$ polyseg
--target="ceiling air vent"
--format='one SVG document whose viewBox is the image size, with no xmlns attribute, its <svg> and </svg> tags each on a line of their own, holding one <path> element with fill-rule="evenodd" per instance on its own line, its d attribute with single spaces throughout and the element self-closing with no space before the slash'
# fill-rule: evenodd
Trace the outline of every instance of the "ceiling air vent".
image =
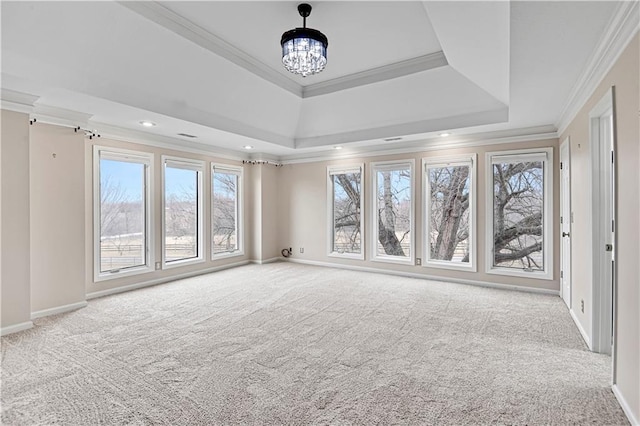
<svg viewBox="0 0 640 426">
<path fill-rule="evenodd" d="M 197 138 L 197 136 L 189 134 L 183 133 L 179 133 L 176 135 L 189 138 Z"/>
<path fill-rule="evenodd" d="M 394 141 L 402 140 L 402 137 L 389 137 L 391 138 L 386 138 L 382 140 L 389 142 L 392 141 Z"/>
</svg>

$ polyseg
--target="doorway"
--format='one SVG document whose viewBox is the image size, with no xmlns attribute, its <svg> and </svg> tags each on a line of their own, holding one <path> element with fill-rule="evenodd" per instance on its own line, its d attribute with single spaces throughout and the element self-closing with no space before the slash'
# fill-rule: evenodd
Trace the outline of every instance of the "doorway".
<svg viewBox="0 0 640 426">
<path fill-rule="evenodd" d="M 614 88 L 612 87 L 598 103 L 589 114 L 590 126 L 590 135 L 592 182 L 592 293 L 593 297 L 592 328 L 592 351 L 611 355 L 614 342 L 615 258 L 615 150 L 614 107 Z"/>
<path fill-rule="evenodd" d="M 561 295 L 568 308 L 571 309 L 571 225 L 572 221 L 571 206 L 570 164 L 570 141 L 568 136 L 560 146 L 560 172 L 561 176 L 560 191 L 560 202 L 561 214 L 560 218 L 561 236 L 561 269 L 560 273 L 561 289 Z"/>
</svg>

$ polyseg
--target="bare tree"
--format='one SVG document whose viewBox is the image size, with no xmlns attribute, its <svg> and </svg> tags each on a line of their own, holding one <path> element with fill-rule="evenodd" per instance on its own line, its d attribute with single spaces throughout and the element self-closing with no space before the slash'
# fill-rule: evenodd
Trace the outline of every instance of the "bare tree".
<svg viewBox="0 0 640 426">
<path fill-rule="evenodd" d="M 360 193 L 361 189 L 361 173 L 333 174 L 334 182 L 334 245 L 333 250 L 340 252 L 353 253 L 359 253 L 361 249 L 360 223 L 361 219 Z"/>
<path fill-rule="evenodd" d="M 517 163 L 493 164 L 494 202 L 494 265 L 515 266 L 532 269 L 543 269 L 541 256 L 543 224 L 542 220 L 543 206 L 543 167 L 541 162 L 523 162 Z"/>
<path fill-rule="evenodd" d="M 467 240 L 469 235 L 468 211 L 469 205 L 469 166 L 455 166 L 434 168 L 429 170 L 430 193 L 431 200 L 430 205 L 430 253 L 431 259 L 444 260 L 452 260 L 455 253 L 460 243 Z M 461 262 L 468 262 L 469 258 L 468 248 L 467 247 Z"/>
<path fill-rule="evenodd" d="M 543 171 L 541 161 L 494 165 L 494 265 L 534 269 L 542 269 L 542 247 Z M 431 215 L 431 229 L 435 236 L 430 247 L 432 259 L 451 260 L 459 244 L 469 238 L 468 216 L 469 212 L 469 167 L 462 166 L 441 169 L 431 177 L 431 196 L 436 199 L 435 214 Z M 408 185 L 404 187 L 393 181 L 392 172 L 380 172 L 382 183 L 377 199 L 378 241 L 387 255 L 406 256 L 402 244 L 409 233 L 409 201 L 400 197 L 401 192 L 410 190 Z M 360 186 L 356 183 L 354 175 L 340 175 L 339 181 L 350 199 L 351 204 L 359 206 Z M 353 223 L 346 220 L 336 221 L 335 226 L 348 226 Z M 467 248 L 461 262 L 469 262 L 469 253 Z M 408 177 L 408 171 L 402 171 L 398 177 Z"/>
<path fill-rule="evenodd" d="M 214 250 L 216 253 L 235 250 L 237 246 L 237 175 L 226 173 L 214 173 L 214 186 L 213 207 L 214 211 L 213 228 Z"/>
</svg>

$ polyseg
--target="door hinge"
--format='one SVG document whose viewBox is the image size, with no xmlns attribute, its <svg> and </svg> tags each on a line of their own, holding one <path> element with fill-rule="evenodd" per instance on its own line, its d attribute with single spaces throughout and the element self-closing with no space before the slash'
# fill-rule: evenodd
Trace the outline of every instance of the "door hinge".
<svg viewBox="0 0 640 426">
<path fill-rule="evenodd" d="M 614 163 L 614 151 L 611 151 L 611 162 Z"/>
<path fill-rule="evenodd" d="M 560 271 L 560 278 L 563 278 L 563 271 Z"/>
<path fill-rule="evenodd" d="M 614 233 L 615 231 L 615 220 L 612 220 L 612 228 L 611 232 Z"/>
<path fill-rule="evenodd" d="M 560 169 L 563 169 L 563 162 L 560 162 Z"/>
<path fill-rule="evenodd" d="M 560 221 L 561 225 L 563 222 L 563 218 L 564 217 L 560 216 Z"/>
</svg>

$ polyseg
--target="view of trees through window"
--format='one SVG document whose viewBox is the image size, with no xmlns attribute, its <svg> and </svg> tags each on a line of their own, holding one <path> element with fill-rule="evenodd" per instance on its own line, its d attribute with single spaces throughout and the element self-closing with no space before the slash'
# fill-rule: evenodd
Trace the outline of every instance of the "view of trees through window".
<svg viewBox="0 0 640 426">
<path fill-rule="evenodd" d="M 332 251 L 336 253 L 361 254 L 361 243 L 362 239 L 361 232 L 361 172 L 357 172 L 331 174 L 330 177 L 333 187 L 333 236 L 332 240 L 333 244 Z"/>
<path fill-rule="evenodd" d="M 376 254 L 384 256 L 395 256 L 405 258 L 410 257 L 411 245 L 411 169 L 409 165 L 401 165 L 396 168 L 381 168 L 375 171 L 376 175 L 376 210 L 377 234 Z"/>
<path fill-rule="evenodd" d="M 493 209 L 494 253 L 493 266 L 539 271 L 544 271 L 543 240 L 544 183 L 544 161 L 518 162 L 506 162 L 493 161 L 493 186 L 494 204 Z"/>
<path fill-rule="evenodd" d="M 168 262 L 189 259 L 198 257 L 198 237 L 199 233 L 198 226 L 198 191 L 200 175 L 200 171 L 177 167 L 172 167 L 166 163 L 164 176 L 165 190 L 165 261 Z"/>
<path fill-rule="evenodd" d="M 240 250 L 238 238 L 238 197 L 239 175 L 236 173 L 215 170 L 213 174 L 213 219 L 212 228 L 213 254 L 229 253 Z"/>
<path fill-rule="evenodd" d="M 470 255 L 469 239 L 470 235 L 470 165 L 445 166 L 434 165 L 427 167 L 429 193 L 427 197 L 429 256 L 430 260 L 459 262 L 468 263 Z"/>
<path fill-rule="evenodd" d="M 106 272 L 146 265 L 146 229 L 145 222 L 146 210 L 145 184 L 146 174 L 145 169 L 146 165 L 141 163 L 101 158 L 100 166 L 100 272 Z"/>
</svg>

